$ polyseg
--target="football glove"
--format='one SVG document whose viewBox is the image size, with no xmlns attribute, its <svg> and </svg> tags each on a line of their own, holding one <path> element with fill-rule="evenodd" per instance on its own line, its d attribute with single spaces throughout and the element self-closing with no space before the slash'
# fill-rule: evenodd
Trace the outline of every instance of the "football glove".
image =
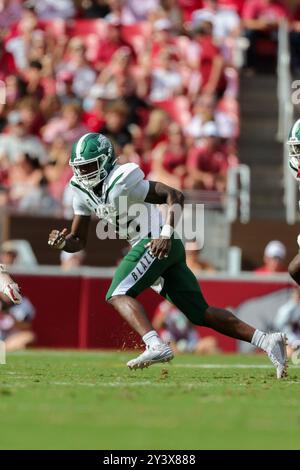
<svg viewBox="0 0 300 470">
<path fill-rule="evenodd" d="M 13 281 L 13 280 L 7 272 L 3 265 L 1 265 L 0 276 L 0 291 L 8 297 L 12 303 L 16 304 L 20 304 L 22 301 L 22 296 L 18 284 Z"/>
</svg>

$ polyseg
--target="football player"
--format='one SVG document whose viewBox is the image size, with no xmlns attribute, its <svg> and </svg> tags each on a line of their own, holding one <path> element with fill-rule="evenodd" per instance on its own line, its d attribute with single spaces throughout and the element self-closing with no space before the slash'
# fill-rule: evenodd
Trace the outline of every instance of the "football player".
<svg viewBox="0 0 300 470">
<path fill-rule="evenodd" d="M 300 119 L 295 122 L 290 131 L 288 141 L 287 140 L 289 159 L 289 167 L 295 179 L 300 183 Z M 291 276 L 299 286 L 300 284 L 300 235 L 299 233 L 297 240 L 299 248 L 299 252 L 290 263 L 288 269 Z"/>
<path fill-rule="evenodd" d="M 276 369 L 278 379 L 287 375 L 287 362 L 285 336 L 281 333 L 268 334 L 255 329 L 238 319 L 229 311 L 208 305 L 201 291 L 196 278 L 186 265 L 184 245 L 174 231 L 175 215 L 178 207 L 183 208 L 184 198 L 181 192 L 158 182 L 144 180 L 144 175 L 139 166 L 133 163 L 118 165 L 113 146 L 109 139 L 103 135 L 95 133 L 89 133 L 82 136 L 73 146 L 70 162 L 74 175 L 70 182 L 74 192 L 74 217 L 70 233 L 65 229 L 61 231 L 51 230 L 48 243 L 51 247 L 69 252 L 76 252 L 85 248 L 91 215 L 95 213 L 98 217 L 107 221 L 119 232 L 127 223 L 127 235 L 131 248 L 118 267 L 106 296 L 106 300 L 130 325 L 142 338 L 146 347 L 144 352 L 126 364 L 130 369 L 143 368 L 155 363 L 171 361 L 173 353 L 169 345 L 163 342 L 149 320 L 143 307 L 136 297 L 147 288 L 154 285 L 161 295 L 182 311 L 193 324 L 206 326 L 231 337 L 252 343 L 266 352 Z M 168 209 L 165 223 L 162 222 L 160 212 L 156 205 L 166 204 Z M 138 217 L 129 216 L 133 205 L 139 203 L 142 209 Z M 124 198 L 127 204 L 124 210 Z M 122 221 L 129 218 L 129 223 Z"/>
<path fill-rule="evenodd" d="M 19 286 L 14 281 L 9 274 L 6 267 L 2 264 L 0 264 L 0 295 L 3 300 L 9 303 L 16 304 L 20 304 L 22 301 L 22 297 Z"/>
</svg>

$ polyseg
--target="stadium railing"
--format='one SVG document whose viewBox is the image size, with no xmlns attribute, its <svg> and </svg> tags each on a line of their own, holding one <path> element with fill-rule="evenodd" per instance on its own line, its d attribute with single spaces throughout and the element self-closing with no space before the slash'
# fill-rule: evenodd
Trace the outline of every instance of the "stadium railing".
<svg viewBox="0 0 300 470">
<path fill-rule="evenodd" d="M 204 204 L 205 214 L 205 222 L 203 230 L 204 241 L 203 256 L 210 260 L 218 269 L 225 270 L 232 272 L 239 272 L 241 268 L 241 256 L 240 249 L 236 247 L 230 247 L 231 231 L 231 224 L 234 222 L 248 223 L 250 219 L 250 168 L 246 165 L 242 164 L 237 166 L 229 168 L 228 172 L 226 192 L 190 190 L 185 192 L 186 200 L 187 203 L 199 203 Z M 186 222 L 193 217 L 193 209 L 186 207 L 184 217 Z"/>
<path fill-rule="evenodd" d="M 184 191 L 187 202 L 200 203 L 205 204 L 205 209 L 223 211 L 227 221 L 231 223 L 237 221 L 244 223 L 250 222 L 250 169 L 246 164 L 241 164 L 228 169 L 227 178 L 227 186 L 225 194 L 215 190 L 188 190 Z"/>
</svg>

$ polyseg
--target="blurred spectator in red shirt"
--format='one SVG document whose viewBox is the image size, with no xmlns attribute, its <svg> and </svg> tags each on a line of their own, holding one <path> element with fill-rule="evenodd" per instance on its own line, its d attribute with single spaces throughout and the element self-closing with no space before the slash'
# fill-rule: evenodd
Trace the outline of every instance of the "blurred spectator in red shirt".
<svg viewBox="0 0 300 470">
<path fill-rule="evenodd" d="M 16 74 L 17 71 L 15 63 L 14 57 L 11 53 L 6 51 L 5 48 L 3 40 L 0 37 L 0 80 L 5 80 L 5 79 L 8 75 L 12 75 Z"/>
<path fill-rule="evenodd" d="M 246 0 L 243 9 L 242 14 L 242 18 L 244 21 L 245 28 L 262 30 L 277 27 L 281 19 L 289 18 L 290 14 L 289 10 L 285 3 L 280 0 Z"/>
<path fill-rule="evenodd" d="M 158 9 L 160 5 L 160 0 L 123 0 L 122 5 L 122 24 L 133 24 L 139 22 L 144 21 L 148 19 L 150 13 Z"/>
<path fill-rule="evenodd" d="M 250 42 L 250 45 L 247 51 L 247 66 L 251 68 L 256 66 L 257 60 L 257 42 L 262 39 L 272 39 L 273 41 L 277 41 L 277 32 L 279 23 L 283 19 L 289 19 L 290 15 L 288 7 L 280 0 L 246 0 L 242 12 L 242 19 L 246 31 L 246 35 Z"/>
<path fill-rule="evenodd" d="M 30 62 L 33 61 L 39 61 L 42 65 L 46 57 L 45 57 L 47 53 L 47 42 L 48 38 L 46 38 L 45 32 L 42 30 L 38 29 L 34 31 L 33 32 L 31 38 L 31 42 L 29 46 L 28 55 L 28 59 Z"/>
<path fill-rule="evenodd" d="M 171 50 L 166 49 L 161 51 L 159 55 L 159 64 L 153 71 L 151 77 L 150 93 L 149 97 L 152 102 L 159 102 L 166 101 L 182 93 L 183 91 L 183 78 L 178 69 L 178 62 Z"/>
<path fill-rule="evenodd" d="M 159 56 L 161 52 L 167 49 L 171 51 L 173 47 L 175 53 L 175 48 L 174 39 L 171 35 L 172 24 L 168 18 L 158 18 L 153 24 L 153 28 L 151 46 L 151 58 L 153 62 L 153 66 L 157 66 L 157 60 L 159 64 Z"/>
<path fill-rule="evenodd" d="M 58 66 L 58 74 L 64 72 L 68 72 L 72 73 L 73 77 L 73 91 L 78 97 L 83 98 L 88 94 L 90 88 L 94 83 L 96 78 L 96 74 L 86 58 L 86 48 L 83 41 L 80 37 L 73 37 L 68 44 L 66 57 L 61 62 Z"/>
<path fill-rule="evenodd" d="M 39 160 L 41 164 L 45 163 L 47 160 L 47 154 L 44 146 L 41 141 L 37 136 L 30 134 L 28 127 L 27 127 L 30 122 L 24 122 L 22 115 L 22 111 L 14 110 L 9 113 L 7 118 L 8 124 L 4 133 L 0 135 L 0 160 L 2 168 L 6 164 L 10 165 L 18 162 L 22 156 L 26 153 Z"/>
<path fill-rule="evenodd" d="M 40 104 L 40 110 L 43 122 L 43 124 L 48 121 L 54 116 L 59 115 L 60 109 L 60 103 L 58 98 L 57 95 L 51 95 L 46 95 Z"/>
<path fill-rule="evenodd" d="M 260 274 L 268 273 L 285 272 L 287 271 L 284 266 L 286 255 L 286 248 L 280 241 L 274 240 L 268 243 L 265 248 L 264 253 L 264 265 L 260 267 L 255 270 L 256 273 L 262 273 Z"/>
<path fill-rule="evenodd" d="M 40 135 L 40 130 L 43 123 L 43 118 L 40 111 L 39 106 L 39 100 L 35 96 L 31 96 L 27 94 L 23 99 L 19 101 L 18 108 L 21 117 L 21 121 L 22 121 L 26 128 L 26 132 L 30 134 L 36 135 Z"/>
<path fill-rule="evenodd" d="M 213 27 L 213 37 L 217 40 L 219 45 L 221 45 L 223 41 L 231 37 L 237 37 L 240 32 L 240 19 L 238 15 L 234 9 L 226 7 L 222 7 L 217 0 L 204 0 L 204 8 L 194 11 L 192 18 L 192 25 L 194 29 L 201 27 L 202 22 L 208 21 L 212 23 Z"/>
<path fill-rule="evenodd" d="M 34 158 L 25 153 L 21 156 L 20 161 L 11 167 L 9 175 L 9 188 L 10 186 L 9 197 L 10 201 L 13 205 L 26 204 L 26 199 L 29 197 L 34 197 L 37 203 L 41 194 L 40 190 L 40 186 L 43 176 L 43 172 L 40 164 L 37 158 Z"/>
<path fill-rule="evenodd" d="M 61 117 L 57 117 L 50 120 L 42 130 L 42 136 L 44 141 L 49 144 L 53 142 L 54 139 L 60 135 L 63 135 L 66 142 L 71 143 L 78 139 L 84 134 L 88 132 L 87 126 L 83 124 L 82 119 L 82 110 L 80 105 L 76 103 L 69 103 L 64 105 L 62 109 L 62 113 Z"/>
<path fill-rule="evenodd" d="M 62 105 L 72 102 L 76 102 L 81 103 L 81 101 L 79 97 L 75 94 L 73 87 L 73 73 L 69 71 L 62 71 L 57 75 L 56 86 L 56 90 L 59 101 Z"/>
<path fill-rule="evenodd" d="M 105 106 L 106 100 L 102 93 L 97 94 L 97 89 L 93 94 L 90 95 L 93 104 L 91 106 L 83 115 L 83 122 L 88 128 L 90 132 L 98 132 L 99 128 L 103 127 L 105 123 Z"/>
<path fill-rule="evenodd" d="M 31 41 L 33 32 L 37 29 L 38 25 L 38 20 L 37 16 L 32 7 L 26 7 L 26 4 L 23 5 L 22 15 L 16 27 L 16 30 L 11 30 L 11 37 L 9 37 L 6 43 L 6 49 L 13 54 L 16 65 L 18 69 L 23 69 L 27 66 L 28 62 L 28 57 L 27 55 L 30 48 Z"/>
<path fill-rule="evenodd" d="M 201 92 L 214 93 L 221 97 L 224 92 L 226 87 L 226 81 L 224 73 L 224 60 L 220 52 L 220 50 L 215 43 L 212 34 L 213 26 L 210 21 L 203 21 L 200 27 L 193 32 L 194 41 L 198 49 L 197 57 L 195 57 L 197 63 L 200 71 L 202 83 L 201 84 Z"/>
<path fill-rule="evenodd" d="M 245 0 L 218 0 L 218 2 L 220 6 L 233 9 L 241 16 L 242 11 Z"/>
<path fill-rule="evenodd" d="M 221 192 L 224 192 L 226 185 L 227 170 L 229 166 L 237 164 L 237 159 L 235 155 L 230 153 L 228 148 L 218 135 L 216 124 L 213 122 L 207 122 L 203 127 L 203 137 L 200 145 L 190 150 L 188 155 L 187 166 L 188 176 L 185 183 L 186 187 L 190 189 L 194 189 L 217 190 Z"/>
<path fill-rule="evenodd" d="M 123 38 L 122 34 L 122 30 L 120 20 L 116 18 L 112 18 L 108 23 L 107 33 L 105 39 L 103 39 L 99 42 L 98 53 L 95 61 L 95 65 L 98 70 L 100 70 L 109 63 L 116 51 L 125 46 L 130 52 L 133 56 L 135 55 L 133 49 Z"/>
<path fill-rule="evenodd" d="M 193 107 L 192 115 L 192 119 L 188 125 L 185 129 L 186 134 L 196 139 L 201 138 L 203 134 L 202 130 L 205 123 L 214 120 L 214 115 L 216 104 L 216 100 L 213 94 L 203 92 L 197 99 Z"/>
<path fill-rule="evenodd" d="M 169 125 L 167 134 L 168 136 L 167 141 L 157 145 L 152 154 L 152 165 L 151 178 L 164 183 L 172 187 L 178 188 L 182 188 L 185 175 L 186 175 L 186 161 L 187 149 L 183 133 L 179 125 L 173 122 Z"/>
<path fill-rule="evenodd" d="M 216 100 L 214 95 L 203 93 L 205 94 L 200 95 L 194 106 L 191 121 L 185 129 L 186 134 L 196 139 L 201 139 L 203 132 L 203 127 L 206 122 L 213 121 L 216 123 L 217 131 L 218 135 L 222 138 L 232 139 L 238 137 L 238 118 L 236 110 L 236 100 L 226 97 L 225 97 L 216 104 Z"/>
<path fill-rule="evenodd" d="M 151 149 L 155 148 L 159 144 L 167 141 L 168 137 L 167 132 L 168 134 L 168 128 L 170 120 L 166 112 L 160 109 L 155 109 L 151 111 L 147 125 L 145 129 L 145 134 L 146 138 L 150 140 Z"/>
<path fill-rule="evenodd" d="M 141 165 L 141 159 L 139 155 L 137 153 L 133 144 L 126 144 L 123 148 L 116 146 L 116 149 L 118 156 L 119 154 L 118 161 L 121 164 L 130 163 L 134 163 L 140 165 Z"/>
<path fill-rule="evenodd" d="M 44 88 L 42 84 L 42 77 L 43 79 L 42 72 L 43 68 L 41 62 L 34 60 L 29 63 L 28 67 L 24 71 L 25 82 L 26 90 L 26 95 L 34 97 L 39 101 L 43 99 L 44 93 Z"/>
<path fill-rule="evenodd" d="M 183 12 L 184 18 L 185 21 L 189 21 L 191 19 L 192 13 L 196 10 L 201 9 L 203 6 L 203 1 L 201 0 L 177 0 L 178 4 L 181 8 Z"/>
<path fill-rule="evenodd" d="M 183 13 L 181 8 L 180 8 L 178 0 L 161 0 L 160 5 L 161 3 L 161 13 L 162 17 L 167 17 L 170 22 L 172 26 L 172 31 L 177 33 L 175 34 L 179 34 L 184 31 L 183 17 Z"/>
<path fill-rule="evenodd" d="M 30 0 L 29 4 L 30 3 L 34 8 L 40 20 L 50 20 L 60 18 L 65 20 L 74 17 L 76 13 L 75 4 L 74 0 Z"/>
<path fill-rule="evenodd" d="M 121 98 L 123 97 L 123 83 L 132 79 L 132 70 L 131 66 L 132 62 L 132 57 L 131 50 L 125 46 L 123 46 L 114 52 L 110 62 L 103 68 L 97 79 L 95 84 L 91 88 L 90 95 L 101 95 L 111 100 Z"/>
<path fill-rule="evenodd" d="M 9 28 L 18 21 L 20 20 L 22 11 L 22 0 L 0 0 L 0 29 L 2 32 L 7 28 Z"/>
<path fill-rule="evenodd" d="M 17 102 L 25 95 L 26 91 L 26 85 L 24 81 L 17 75 L 11 75 L 7 76 L 5 81 L 6 87 L 6 108 L 8 111 L 10 110 L 17 105 Z"/>
<path fill-rule="evenodd" d="M 49 152 L 49 162 L 46 166 L 44 171 L 45 177 L 48 183 L 48 190 L 51 196 L 59 202 L 62 198 L 66 187 L 68 183 L 72 176 L 72 170 L 69 165 L 70 152 L 70 148 L 65 142 L 63 134 L 56 137 L 52 143 Z"/>
</svg>

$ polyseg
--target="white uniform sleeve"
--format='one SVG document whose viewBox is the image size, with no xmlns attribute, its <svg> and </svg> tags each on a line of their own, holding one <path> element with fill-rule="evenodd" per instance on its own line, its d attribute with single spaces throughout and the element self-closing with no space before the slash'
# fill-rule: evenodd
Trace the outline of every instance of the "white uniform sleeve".
<svg viewBox="0 0 300 470">
<path fill-rule="evenodd" d="M 92 214 L 92 212 L 90 208 L 85 204 L 77 194 L 74 194 L 73 199 L 73 210 L 75 215 L 77 215 L 88 216 Z"/>
<path fill-rule="evenodd" d="M 143 180 L 139 182 L 134 186 L 130 188 L 128 195 L 130 199 L 131 200 L 135 202 L 144 202 L 147 195 L 149 191 L 149 181 L 145 180 Z"/>
<path fill-rule="evenodd" d="M 131 202 L 144 202 L 145 199 L 149 191 L 149 181 L 144 179 L 145 176 L 142 170 L 136 165 L 132 165 L 133 169 L 127 174 L 117 182 L 110 193 L 109 201 L 113 201 L 122 196 L 128 197 Z"/>
</svg>

